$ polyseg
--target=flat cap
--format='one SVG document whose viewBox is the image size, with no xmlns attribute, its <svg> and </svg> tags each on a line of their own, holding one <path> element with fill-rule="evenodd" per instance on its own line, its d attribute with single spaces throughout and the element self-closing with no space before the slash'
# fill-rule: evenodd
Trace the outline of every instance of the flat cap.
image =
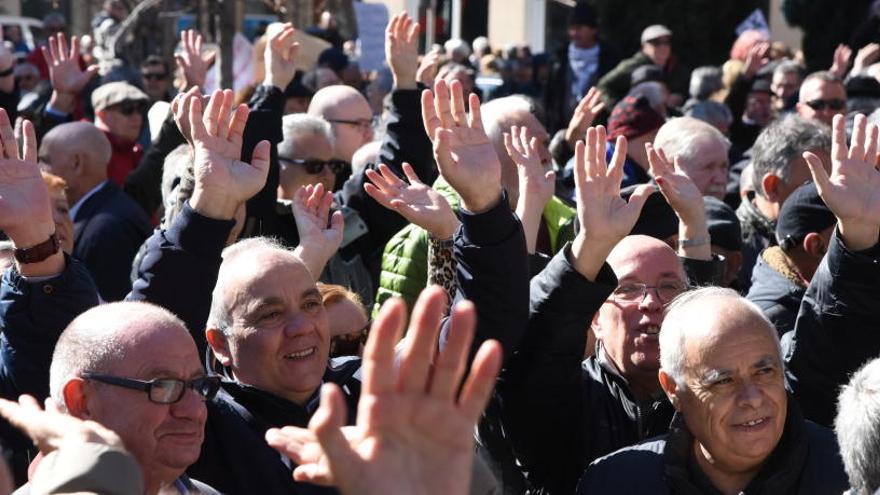
<svg viewBox="0 0 880 495">
<path fill-rule="evenodd" d="M 138 88 L 126 82 L 121 81 L 104 84 L 93 91 L 91 98 L 92 106 L 96 112 L 127 101 L 136 101 L 149 102 L 149 96 Z"/>
</svg>

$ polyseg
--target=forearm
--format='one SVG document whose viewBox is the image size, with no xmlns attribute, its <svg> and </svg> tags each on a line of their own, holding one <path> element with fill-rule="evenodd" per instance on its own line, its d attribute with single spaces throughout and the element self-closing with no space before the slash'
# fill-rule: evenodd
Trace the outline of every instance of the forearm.
<svg viewBox="0 0 880 495">
<path fill-rule="evenodd" d="M 536 251 L 536 246 L 538 233 L 542 219 L 543 207 L 535 202 L 521 196 L 520 200 L 517 205 L 516 212 L 522 223 L 526 242 L 526 246 L 528 254 L 534 254 Z"/>
<path fill-rule="evenodd" d="M 305 265 L 309 270 L 315 280 L 318 280 L 326 265 L 334 253 L 328 255 L 315 247 L 301 244 L 294 249 L 294 253 Z"/>
<path fill-rule="evenodd" d="M 572 244 L 571 251 L 571 264 L 583 277 L 590 281 L 595 281 L 607 258 L 614 247 L 619 241 L 619 239 L 606 239 L 590 237 L 582 230 L 575 238 Z"/>
<path fill-rule="evenodd" d="M 683 221 L 679 221 L 678 238 L 678 255 L 685 258 L 701 260 L 709 260 L 712 258 L 711 245 L 711 240 L 705 218 L 705 215 L 701 218 L 687 222 Z"/>
</svg>

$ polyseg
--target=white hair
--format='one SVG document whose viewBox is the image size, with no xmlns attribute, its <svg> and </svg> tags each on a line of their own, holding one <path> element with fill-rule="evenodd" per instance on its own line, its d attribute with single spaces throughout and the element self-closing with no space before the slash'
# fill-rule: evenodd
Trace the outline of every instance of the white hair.
<svg viewBox="0 0 880 495">
<path fill-rule="evenodd" d="M 880 357 L 869 362 L 854 374 L 849 383 L 842 388 L 838 400 L 838 411 L 834 426 L 843 462 L 853 493 L 859 495 L 870 495 L 880 488 L 880 420 Z"/>
<path fill-rule="evenodd" d="M 445 42 L 444 47 L 447 56 L 454 59 L 465 60 L 471 55 L 471 49 L 467 42 L 462 39 L 454 38 Z"/>
<path fill-rule="evenodd" d="M 695 159 L 701 152 L 700 147 L 696 146 L 697 141 L 708 139 L 718 141 L 727 151 L 731 143 L 719 130 L 705 122 L 691 117 L 679 117 L 667 121 L 660 129 L 654 141 L 654 147 L 662 150 L 671 161 L 677 156 L 685 164 Z"/>
<path fill-rule="evenodd" d="M 283 139 L 278 145 L 278 151 L 279 155 L 289 157 L 295 153 L 294 146 L 294 140 L 297 136 L 304 135 L 324 135 L 332 145 L 334 141 L 332 130 L 328 121 L 320 117 L 303 113 L 287 114 L 282 119 L 282 131 Z"/>
<path fill-rule="evenodd" d="M 775 343 L 780 363 L 784 362 L 777 330 L 757 305 L 741 296 L 733 289 L 718 287 L 702 287 L 682 293 L 672 301 L 666 309 L 659 337 L 660 357 L 660 366 L 679 386 L 684 387 L 686 353 L 685 348 L 688 335 L 688 328 L 692 321 L 689 317 L 691 312 L 704 310 L 708 301 L 714 299 L 722 299 L 731 301 L 724 306 L 737 305 L 760 321 L 772 337 Z"/>
</svg>

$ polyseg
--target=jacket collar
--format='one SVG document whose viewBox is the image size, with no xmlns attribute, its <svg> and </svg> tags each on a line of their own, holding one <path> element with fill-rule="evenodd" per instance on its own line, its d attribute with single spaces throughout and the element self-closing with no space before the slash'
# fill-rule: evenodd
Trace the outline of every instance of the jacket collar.
<svg viewBox="0 0 880 495">
<path fill-rule="evenodd" d="M 737 216 L 742 224 L 743 238 L 758 236 L 768 239 L 770 247 L 777 244 L 775 234 L 775 222 L 766 217 L 752 202 L 755 193 L 751 192 L 741 203 L 736 212 Z"/>
</svg>

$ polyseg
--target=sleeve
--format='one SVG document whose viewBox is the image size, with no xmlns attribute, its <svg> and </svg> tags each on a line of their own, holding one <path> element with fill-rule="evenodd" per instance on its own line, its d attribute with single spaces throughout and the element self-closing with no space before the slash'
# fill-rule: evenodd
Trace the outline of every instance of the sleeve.
<svg viewBox="0 0 880 495">
<path fill-rule="evenodd" d="M 168 230 L 157 230 L 146 242 L 146 250 L 137 273 L 138 278 L 126 300 L 151 302 L 170 310 L 183 320 L 198 346 L 201 354 L 207 346 L 204 331 L 210 309 L 212 295 L 222 260 L 221 255 L 235 220 L 217 220 L 205 217 L 194 211 L 187 202 Z"/>
<path fill-rule="evenodd" d="M 179 130 L 174 120 L 173 115 L 169 109 L 169 113 L 156 137 L 146 152 L 140 163 L 125 179 L 124 190 L 138 204 L 143 208 L 148 217 L 152 217 L 162 203 L 161 188 L 165 158 L 169 153 L 182 144 L 186 144 L 186 140 Z"/>
<path fill-rule="evenodd" d="M 443 288 L 446 293 L 449 300 L 454 300 L 456 289 L 455 275 L 456 265 L 453 255 L 453 243 L 452 239 L 440 241 L 429 236 L 428 255 L 428 285 L 437 285 Z"/>
<path fill-rule="evenodd" d="M 86 489 L 98 493 L 142 493 L 144 489 L 144 482 L 141 468 L 135 459 L 125 450 L 98 443 L 84 442 L 65 444 L 59 449 L 47 454 L 40 462 L 34 473 L 31 489 L 35 493 L 68 493 L 81 491 Z"/>
<path fill-rule="evenodd" d="M 88 270 L 81 262 L 66 255 L 66 267 L 62 273 L 52 278 L 35 281 L 21 276 L 13 267 L 4 274 L 0 288 L 0 368 L 0 396 L 15 401 L 20 394 L 32 394 L 40 401 L 49 395 L 49 368 L 57 339 L 72 320 L 81 313 L 98 304 L 97 290 Z"/>
<path fill-rule="evenodd" d="M 78 239 L 74 248 L 74 254 L 88 266 L 103 300 L 110 302 L 123 300 L 131 289 L 131 275 L 132 263 L 149 230 L 149 226 L 142 226 L 143 230 L 137 228 L 126 220 L 109 213 L 101 213 L 88 222 Z"/>
<path fill-rule="evenodd" d="M 266 183 L 262 190 L 250 199 L 247 203 L 247 218 L 255 220 L 259 223 L 274 215 L 280 174 L 277 150 L 277 146 L 283 139 L 282 122 L 285 100 L 281 89 L 274 86 L 260 85 L 256 90 L 248 105 L 250 109 L 246 126 L 243 135 L 243 142 L 241 154 L 242 161 L 250 162 L 255 147 L 261 140 L 267 140 L 271 143 L 270 152 L 270 166 Z"/>
<path fill-rule="evenodd" d="M 877 331 L 877 309 L 880 305 L 880 290 L 876 287 L 880 276 L 880 245 L 861 252 L 850 251 L 845 245 L 838 232 L 835 232 L 826 255 L 815 274 L 802 301 L 790 345 L 785 350 L 787 383 L 807 419 L 826 426 L 833 424 L 836 413 L 837 391 L 861 365 L 880 354 L 880 335 Z"/>
<path fill-rule="evenodd" d="M 585 415 L 582 364 L 591 319 L 614 289 L 618 281 L 609 265 L 604 265 L 595 282 L 588 281 L 570 263 L 571 245 L 567 244 L 531 282 L 528 321 L 526 333 L 503 369 L 496 388 L 496 399 L 500 407 L 502 425 L 515 455 L 531 482 L 539 486 L 565 488 L 583 472 L 585 456 L 582 423 Z"/>
<path fill-rule="evenodd" d="M 745 109 L 749 92 L 750 92 L 753 79 L 747 77 L 743 74 L 739 74 L 733 83 L 724 101 L 729 108 L 736 122 L 740 122 Z"/>
</svg>

